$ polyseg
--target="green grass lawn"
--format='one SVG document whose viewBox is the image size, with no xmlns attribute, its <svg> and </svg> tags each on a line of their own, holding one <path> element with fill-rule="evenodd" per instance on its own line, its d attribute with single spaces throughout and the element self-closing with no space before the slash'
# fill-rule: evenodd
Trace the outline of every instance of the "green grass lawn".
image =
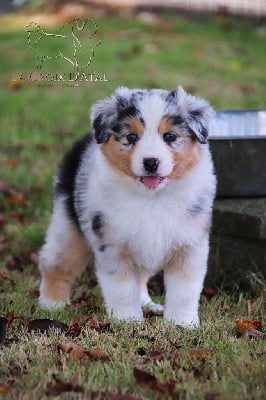
<svg viewBox="0 0 266 400">
<path fill-rule="evenodd" d="M 24 82 L 16 90 L 12 78 L 27 77 L 36 70 L 35 58 L 28 45 L 27 34 L 23 29 L 8 30 L 8 26 L 16 26 L 14 16 L 10 25 L 0 18 L 0 228 L 0 317 L 18 316 L 8 327 L 7 336 L 11 341 L 0 344 L 0 395 L 4 385 L 8 388 L 2 396 L 7 399 L 44 399 L 46 390 L 56 383 L 53 374 L 64 382 L 82 386 L 84 393 L 73 392 L 61 395 L 61 399 L 159 399 L 163 398 L 186 399 L 265 399 L 265 340 L 238 336 L 235 326 L 235 320 L 256 318 L 265 323 L 263 296 L 266 282 L 256 283 L 257 296 L 251 298 L 249 293 L 224 294 L 222 290 L 209 302 L 203 301 L 201 308 L 202 327 L 189 331 L 164 324 L 161 317 L 152 316 L 141 326 L 130 324 L 117 324 L 112 320 L 109 329 L 92 329 L 88 325 L 74 334 L 50 332 L 49 336 L 27 332 L 27 323 L 34 318 L 50 318 L 59 320 L 69 325 L 73 317 L 95 313 L 100 321 L 107 320 L 102 304 L 101 296 L 90 269 L 75 285 L 74 298 L 77 307 L 51 314 L 39 309 L 35 292 L 40 282 L 36 262 L 36 254 L 43 241 L 51 210 L 52 176 L 61 157 L 72 141 L 90 130 L 89 119 L 89 108 L 95 101 L 112 93 L 117 86 L 175 88 L 178 84 L 194 94 L 207 98 L 216 109 L 265 108 L 265 92 L 266 38 L 258 28 L 258 21 L 238 18 L 201 16 L 196 18 L 165 14 L 157 24 L 147 25 L 136 19 L 113 15 L 97 20 L 99 31 L 97 38 L 103 42 L 96 48 L 90 71 L 106 76 L 107 82 L 80 82 L 78 87 L 59 85 L 60 82 Z M 110 360 L 99 360 L 86 354 L 78 362 L 59 348 L 64 342 L 74 342 L 89 350 L 99 348 L 108 356 Z M 60 60 L 43 64 L 45 73 L 69 73 L 70 63 Z M 150 373 L 153 377 L 138 378 L 134 377 L 134 368 Z M 54 43 L 47 41 L 45 51 L 50 54 Z M 71 43 L 65 40 L 64 47 L 67 54 L 71 49 Z M 155 284 L 153 294 L 163 301 Z M 80 52 L 80 63 L 84 61 L 86 53 Z"/>
</svg>

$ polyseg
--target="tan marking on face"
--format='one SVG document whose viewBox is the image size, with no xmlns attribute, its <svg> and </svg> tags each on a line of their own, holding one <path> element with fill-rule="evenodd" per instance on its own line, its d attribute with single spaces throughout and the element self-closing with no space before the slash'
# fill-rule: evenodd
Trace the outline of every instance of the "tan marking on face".
<svg viewBox="0 0 266 400">
<path fill-rule="evenodd" d="M 173 122 L 173 120 L 168 118 L 162 118 L 159 124 L 158 130 L 161 135 L 162 135 L 168 132 L 172 132 L 174 127 Z"/>
<path fill-rule="evenodd" d="M 114 167 L 117 171 L 123 175 L 125 174 L 131 177 L 135 178 L 136 177 L 131 169 L 131 159 L 133 151 L 133 145 L 127 149 L 123 150 L 119 148 L 119 144 L 112 135 L 108 141 L 109 142 L 103 143 L 101 148 L 103 153 L 112 167 Z"/>
<path fill-rule="evenodd" d="M 182 146 L 177 145 L 175 149 L 175 143 L 173 143 L 173 147 L 169 146 L 170 151 L 171 150 L 173 158 L 173 163 L 174 165 L 173 170 L 169 177 L 171 179 L 183 179 L 194 166 L 199 162 L 200 158 L 200 154 L 198 142 L 194 140 L 188 136 L 182 135 L 181 132 L 178 132 L 178 127 L 174 126 L 172 118 L 162 118 L 159 125 L 158 129 L 160 134 L 162 135 L 168 132 L 173 132 L 178 136 L 178 140 L 182 140 L 182 136 L 186 143 Z"/>
<path fill-rule="evenodd" d="M 137 176 L 132 172 L 131 167 L 131 161 L 134 148 L 132 145 L 127 148 L 122 148 L 121 144 L 112 136 L 111 136 L 108 142 L 102 144 L 101 148 L 103 153 L 110 163 L 116 170 L 122 174 L 125 174 L 133 178 L 137 178 Z M 128 118 L 124 121 L 128 126 L 123 129 L 122 133 L 123 137 L 130 133 L 136 133 L 140 137 L 144 134 L 144 129 L 143 125 L 139 119 L 135 118 Z"/>
<path fill-rule="evenodd" d="M 129 125 L 129 132 L 127 133 L 136 133 L 139 137 L 143 135 L 144 131 L 144 127 L 141 121 L 137 118 L 128 118 L 124 121 Z"/>
<path fill-rule="evenodd" d="M 174 165 L 173 170 L 169 177 L 171 179 L 182 179 L 199 163 L 200 159 L 200 151 L 198 142 L 190 138 L 186 138 L 187 143 L 184 148 L 180 151 L 176 150 L 172 150 L 173 159 Z"/>
</svg>

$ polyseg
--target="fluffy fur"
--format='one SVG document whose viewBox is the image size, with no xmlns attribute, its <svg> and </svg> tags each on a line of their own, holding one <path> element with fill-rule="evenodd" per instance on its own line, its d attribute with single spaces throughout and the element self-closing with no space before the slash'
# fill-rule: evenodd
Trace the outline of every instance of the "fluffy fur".
<svg viewBox="0 0 266 400">
<path fill-rule="evenodd" d="M 206 101 L 189 95 L 180 87 L 175 91 L 157 90 L 131 90 L 122 86 L 109 98 L 100 101 L 92 107 L 91 116 L 93 135 L 89 135 L 77 142 L 65 157 L 55 178 L 53 215 L 46 237 L 46 242 L 40 253 L 41 284 L 39 303 L 49 309 L 69 303 L 71 286 L 75 278 L 80 274 L 94 255 L 96 272 L 108 314 L 119 320 L 143 320 L 142 305 L 155 309 L 162 311 L 163 307 L 152 302 L 147 290 L 147 280 L 160 270 L 164 270 L 166 297 L 164 309 L 164 318 L 182 326 L 194 326 L 199 324 L 198 305 L 207 266 L 212 205 L 215 192 L 215 179 L 212 162 L 207 142 L 209 120 L 213 111 Z"/>
</svg>

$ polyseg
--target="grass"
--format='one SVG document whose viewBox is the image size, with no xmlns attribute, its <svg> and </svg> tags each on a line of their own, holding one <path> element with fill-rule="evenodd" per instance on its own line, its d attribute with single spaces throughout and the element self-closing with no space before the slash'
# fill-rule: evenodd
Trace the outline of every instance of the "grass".
<svg viewBox="0 0 266 400">
<path fill-rule="evenodd" d="M 35 318 L 53 318 L 69 324 L 74 316 L 96 313 L 100 322 L 106 319 L 99 290 L 89 271 L 75 285 L 74 300 L 84 297 L 83 290 L 93 294 L 93 307 L 72 308 L 51 314 L 39 309 L 33 290 L 38 289 L 39 275 L 33 257 L 43 242 L 50 214 L 52 177 L 59 159 L 71 142 L 89 130 L 89 107 L 97 100 L 112 93 L 119 84 L 133 87 L 161 87 L 171 89 L 180 84 L 195 94 L 207 98 L 216 109 L 265 107 L 265 51 L 266 37 L 258 33 L 258 21 L 238 18 L 201 16 L 197 18 L 165 14 L 159 24 L 147 25 L 136 19 L 114 15 L 97 20 L 100 30 L 101 44 L 96 50 L 91 70 L 107 76 L 109 82 L 92 82 L 75 87 L 40 86 L 36 83 L 23 83 L 16 91 L 10 82 L 14 76 L 28 75 L 35 70 L 35 60 L 28 46 L 26 32 L 18 28 L 11 31 L 5 30 L 6 16 L 1 25 L 0 55 L 1 59 L 0 90 L 0 157 L 1 181 L 15 188 L 23 196 L 20 202 L 12 195 L 0 191 L 1 230 L 0 237 L 0 271 L 7 270 L 10 279 L 0 279 L 0 312 L 3 317 L 14 313 L 18 318 L 8 328 L 7 336 L 16 340 L 0 347 L 0 385 L 10 386 L 10 391 L 2 396 L 7 399 L 44 399 L 46 389 L 55 374 L 64 382 L 69 382 L 77 371 L 77 383 L 84 388 L 84 394 L 73 393 L 62 394 L 60 398 L 112 399 L 114 394 L 130 394 L 138 399 L 167 398 L 167 393 L 160 393 L 155 388 L 139 385 L 133 375 L 134 366 L 151 374 L 162 383 L 175 380 L 174 398 L 193 399 L 213 398 L 218 399 L 263 399 L 265 395 L 265 341 L 238 337 L 235 327 L 235 320 L 256 318 L 265 323 L 263 312 L 263 284 L 257 283 L 257 297 L 251 299 L 248 293 L 225 294 L 221 291 L 210 301 L 201 305 L 201 328 L 188 331 L 164 324 L 161 317 L 147 318 L 143 326 L 111 323 L 110 330 L 101 333 L 85 327 L 76 338 L 53 332 L 45 335 L 27 332 L 27 322 Z M 58 351 L 56 344 L 72 341 L 88 348 L 101 348 L 109 357 L 111 361 L 97 361 L 85 357 L 80 362 L 73 361 L 69 355 Z M 68 72 L 70 66 L 59 61 L 45 64 L 45 72 Z M 188 349 L 212 349 L 212 353 L 205 357 L 190 358 Z M 153 358 L 151 350 L 164 350 L 170 354 L 159 361 Z M 251 300 L 251 313 L 247 311 L 247 300 Z M 47 41 L 47 53 L 52 44 Z M 16 28 L 14 15 L 11 25 Z M 66 52 L 71 44 L 65 42 Z M 161 301 L 160 292 L 154 288 Z"/>
</svg>

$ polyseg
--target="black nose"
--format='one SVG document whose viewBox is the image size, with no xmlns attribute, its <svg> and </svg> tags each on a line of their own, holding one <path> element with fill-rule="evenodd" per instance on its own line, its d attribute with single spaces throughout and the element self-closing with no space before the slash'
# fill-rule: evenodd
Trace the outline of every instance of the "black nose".
<svg viewBox="0 0 266 400">
<path fill-rule="evenodd" d="M 159 159 L 155 158 L 144 158 L 143 160 L 143 164 L 146 171 L 151 173 L 155 173 L 157 170 L 160 162 Z"/>
</svg>

